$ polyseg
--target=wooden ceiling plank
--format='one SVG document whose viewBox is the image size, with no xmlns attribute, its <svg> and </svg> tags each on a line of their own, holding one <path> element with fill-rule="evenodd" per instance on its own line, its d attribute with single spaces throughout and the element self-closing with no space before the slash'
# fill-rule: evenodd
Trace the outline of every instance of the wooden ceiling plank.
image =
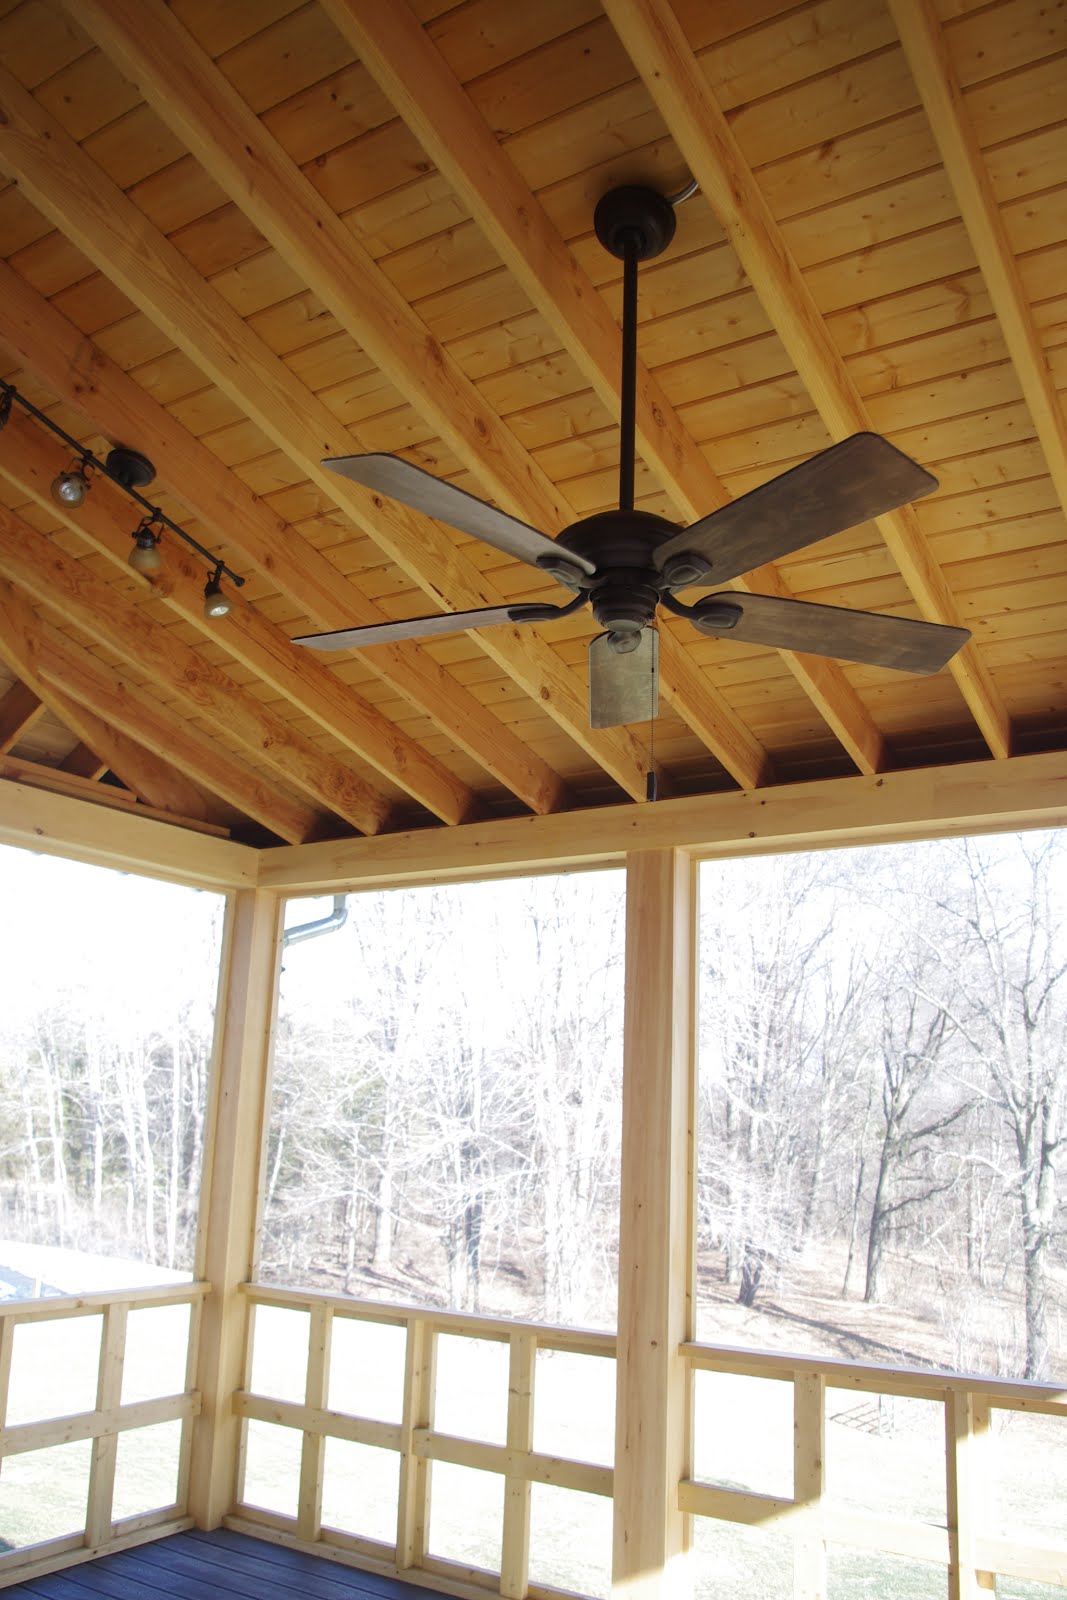
<svg viewBox="0 0 1067 1600">
<path fill-rule="evenodd" d="M 667 0 L 604 0 L 605 8 L 690 169 L 736 251 L 739 260 L 832 436 L 837 439 L 871 428 L 866 408 L 728 123 Z M 918 605 L 928 620 L 959 626 L 958 612 L 951 590 L 928 549 L 912 509 L 908 506 L 876 520 Z M 1007 715 L 988 668 L 972 641 L 954 657 L 949 668 L 992 753 L 1002 759 L 1010 753 L 1011 733 Z"/>
<path fill-rule="evenodd" d="M 36 762 L 0 754 L 0 778 L 122 811 L 126 815 L 157 820 L 221 838 L 229 837 L 229 828 L 195 818 L 186 818 L 143 805 L 128 791 Z"/>
<path fill-rule="evenodd" d="M 453 186 L 502 260 L 549 324 L 612 416 L 620 417 L 620 332 L 603 298 L 421 26 L 402 0 L 385 7 L 373 0 L 323 0 L 327 10 L 379 82 L 425 150 Z M 651 372 L 638 361 L 635 417 L 639 450 L 685 519 L 699 519 L 732 498 Z M 783 651 L 785 661 L 862 771 L 878 771 L 885 761 L 885 748 L 870 717 L 838 667 L 828 662 L 812 667 L 811 658 Z M 690 705 L 676 677 L 674 707 L 744 788 L 763 763 L 757 740 L 724 701 L 709 719 L 706 699 Z M 734 586 L 749 588 L 744 577 Z"/>
<path fill-rule="evenodd" d="M 1017 375 L 1062 506 L 1067 512 L 1067 420 L 1040 342 L 982 151 L 979 145 L 938 16 L 930 0 L 888 0 L 906 56 Z"/>
<path fill-rule="evenodd" d="M 0 337 L 59 395 L 114 441 L 134 439 L 158 466 L 160 479 L 215 535 L 222 552 L 237 551 L 287 596 L 318 630 L 389 620 L 311 544 L 286 524 L 203 444 L 15 272 L 0 261 Z M 422 649 L 410 643 L 404 646 L 381 646 L 362 654 L 369 668 L 427 716 L 458 747 L 538 814 L 556 809 L 563 803 L 563 781 Z"/>
<path fill-rule="evenodd" d="M 113 674 L 36 615 L 27 599 L 8 582 L 0 579 L 0 651 L 9 662 L 19 661 L 23 676 L 37 687 L 43 702 L 87 746 L 96 752 L 128 789 L 161 814 L 213 820 L 194 781 L 204 779 L 204 788 L 230 800 L 207 778 L 234 765 L 229 757 L 203 759 L 204 742 L 174 716 L 116 680 Z M 268 801 L 269 789 L 251 776 L 233 786 L 242 799 L 232 801 L 244 810 L 241 800 L 252 799 L 257 819 L 290 844 L 305 841 L 317 832 L 317 816 L 280 799 Z M 165 748 L 173 759 L 167 762 L 157 754 Z M 172 764 L 182 761 L 185 773 Z"/>
<path fill-rule="evenodd" d="M 404 395 L 458 455 L 473 464 L 505 508 L 549 529 L 570 518 L 551 481 L 532 466 L 525 452 L 366 251 L 162 0 L 73 0 L 78 21 L 137 88 L 200 163 Z"/>
<path fill-rule="evenodd" d="M 46 712 L 47 708 L 38 695 L 22 681 L 15 681 L 0 699 L 0 753 L 8 753 Z"/>
<path fill-rule="evenodd" d="M 193 714 L 206 716 L 325 811 L 332 811 L 365 834 L 380 831 L 389 811 L 384 798 L 354 772 L 318 747 L 244 691 L 227 675 L 130 602 L 130 596 L 88 573 L 83 564 L 64 555 L 56 544 L 8 511 L 0 508 L 0 569 L 36 598 L 181 698 Z"/>
<path fill-rule="evenodd" d="M 236 364 L 225 345 L 218 315 L 199 320 L 198 305 L 211 291 L 161 236 L 146 250 L 146 221 L 31 98 L 5 79 L 1 93 L 22 126 L 2 129 L 5 165 L 12 151 L 64 144 L 68 159 L 81 168 L 77 189 L 87 182 L 94 189 L 93 204 L 72 214 L 67 199 L 56 205 L 55 158 L 30 163 L 49 183 L 27 190 L 107 273 L 230 393 L 239 393 L 243 407 L 329 497 L 346 510 L 437 604 L 448 610 L 471 609 L 500 603 L 450 538 L 430 522 L 321 469 L 322 456 L 351 454 L 354 439 L 233 314 L 229 330 L 244 348 Z M 356 272 L 352 237 L 181 28 L 182 99 L 196 100 L 199 113 L 216 125 L 225 143 L 205 136 L 199 118 L 180 117 L 198 157 L 224 185 L 234 183 L 239 203 L 260 218 L 259 187 L 273 197 L 265 212 L 278 230 L 287 211 L 298 212 L 310 231 L 302 238 L 285 223 L 286 246 L 300 251 L 300 269 L 317 283 L 319 251 L 339 285 Z M 592 730 L 588 723 L 585 687 L 545 643 L 528 631 L 502 628 L 492 634 L 480 633 L 477 641 L 574 740 L 635 799 L 644 795 L 647 759 L 628 729 Z M 455 383 L 468 384 L 422 324 L 413 325 L 406 303 L 399 297 L 375 304 L 374 340 L 381 352 L 414 339 L 424 371 L 423 392 L 434 392 L 446 369 L 455 372 Z M 504 474 L 509 499 L 525 489 L 523 516 L 551 489 L 503 428 L 493 435 L 480 404 L 475 438 L 464 447 L 481 449 Z M 178 99 L 169 72 L 156 80 L 150 62 L 159 40 L 132 66 L 126 28 L 137 34 L 137 7 L 115 28 L 109 0 L 102 0 L 78 20 L 103 32 L 128 70 L 158 86 L 157 106 L 163 115 L 177 114 Z M 158 298 L 159 277 L 147 269 L 149 253 L 179 272 L 185 287 L 166 313 Z M 129 241 L 132 232 L 138 246 L 127 268 L 116 251 L 114 233 Z M 113 210 L 128 211 L 116 228 L 101 233 L 102 209 Z M 441 403 L 444 412 L 462 404 L 459 390 Z M 560 522 L 573 520 L 552 492 Z M 283 165 L 293 177 L 279 188 L 275 181 Z M 225 136 L 231 124 L 242 130 L 236 142 Z M 538 514 L 533 520 L 552 531 L 552 520 Z M 256 183 L 247 183 L 250 160 L 256 165 Z M 196 298 L 188 302 L 189 283 L 196 284 Z M 162 7 L 160 24 L 171 17 Z"/>
<path fill-rule="evenodd" d="M 160 599 L 204 635 L 252 670 L 348 748 L 365 759 L 445 821 L 454 824 L 470 817 L 475 808 L 473 793 L 385 717 L 350 690 L 316 658 L 294 648 L 287 635 L 242 598 L 240 591 L 224 583 L 232 609 L 226 620 L 206 619 L 203 610 L 204 567 L 179 541 L 167 539 L 165 569 L 152 588 Z M 130 524 L 132 509 L 124 494 L 100 476 L 83 505 L 70 513 L 55 505 L 50 495 L 51 480 L 66 463 L 42 429 L 22 415 L 12 415 L 0 444 L 0 473 L 106 555 L 129 578 Z"/>
</svg>

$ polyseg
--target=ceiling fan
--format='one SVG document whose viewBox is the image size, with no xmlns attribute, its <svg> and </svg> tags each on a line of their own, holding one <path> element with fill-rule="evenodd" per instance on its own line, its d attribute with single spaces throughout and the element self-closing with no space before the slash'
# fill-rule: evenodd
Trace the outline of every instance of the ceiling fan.
<svg viewBox="0 0 1067 1600">
<path fill-rule="evenodd" d="M 647 187 L 627 186 L 606 192 L 595 208 L 594 225 L 599 242 L 624 265 L 619 509 L 582 518 L 553 538 L 395 455 L 371 454 L 329 459 L 322 464 L 365 486 L 482 540 L 558 581 L 575 596 L 563 606 L 538 603 L 504 605 L 305 636 L 293 641 L 316 649 L 340 650 L 495 625 L 550 622 L 590 605 L 602 631 L 589 645 L 589 723 L 596 729 L 646 720 L 656 714 L 658 635 L 653 625 L 658 606 L 687 619 L 703 634 L 919 673 L 937 672 L 971 636 L 966 629 L 762 595 L 720 590 L 685 605 L 675 591 L 724 584 L 762 565 L 922 496 L 937 488 L 937 479 L 878 435 L 859 432 L 686 527 L 634 508 L 638 262 L 661 255 L 675 233 L 673 203 Z"/>
</svg>

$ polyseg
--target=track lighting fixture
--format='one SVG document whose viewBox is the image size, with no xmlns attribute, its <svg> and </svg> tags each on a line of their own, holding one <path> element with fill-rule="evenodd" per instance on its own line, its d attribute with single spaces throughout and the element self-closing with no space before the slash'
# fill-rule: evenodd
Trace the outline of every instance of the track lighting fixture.
<svg viewBox="0 0 1067 1600">
<path fill-rule="evenodd" d="M 161 570 L 159 546 L 162 531 L 165 527 L 214 567 L 215 607 L 208 615 L 224 616 L 232 607 L 218 586 L 220 576 L 224 573 L 237 588 L 246 582 L 142 494 L 141 490 L 153 482 L 157 471 L 149 458 L 127 445 L 113 446 L 103 461 L 86 448 L 10 384 L 0 378 L 0 431 L 8 421 L 14 402 L 75 453 L 71 467 L 57 475 L 51 485 L 51 497 L 67 511 L 81 506 L 91 485 L 91 473 L 100 473 L 139 505 L 145 514 L 134 533 L 134 547 L 128 560 L 131 567 L 148 576 Z M 205 591 L 205 608 L 209 597 Z"/>
<path fill-rule="evenodd" d="M 232 608 L 232 602 L 222 589 L 220 581 L 223 568 L 221 563 L 219 563 L 205 585 L 203 610 L 206 618 L 213 619 L 228 615 Z"/>
<path fill-rule="evenodd" d="M 128 559 L 130 567 L 145 576 L 150 576 L 159 572 L 162 566 L 162 560 L 159 550 L 160 536 L 155 527 L 156 517 L 147 515 L 133 532 L 134 544 Z"/>
<path fill-rule="evenodd" d="M 90 487 L 89 473 L 90 463 L 87 457 L 80 461 L 73 463 L 71 467 L 60 473 L 53 479 L 50 489 L 51 496 L 56 503 L 68 509 L 77 508 L 83 504 Z"/>
</svg>

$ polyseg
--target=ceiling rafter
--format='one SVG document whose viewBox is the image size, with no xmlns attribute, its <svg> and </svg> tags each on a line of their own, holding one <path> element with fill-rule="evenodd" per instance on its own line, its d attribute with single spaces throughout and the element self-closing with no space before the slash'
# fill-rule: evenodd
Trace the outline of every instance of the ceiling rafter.
<svg viewBox="0 0 1067 1600">
<path fill-rule="evenodd" d="M 276 517 L 229 468 L 11 268 L 0 262 L 0 337 L 55 394 L 69 403 L 114 441 L 135 439 L 157 464 L 160 481 L 231 550 L 238 550 L 252 566 L 294 602 L 316 627 L 326 630 L 356 623 L 370 624 L 390 619 L 301 534 Z M 450 740 L 537 813 L 554 810 L 563 802 L 561 777 L 533 753 L 469 691 L 420 648 L 383 646 L 363 652 L 363 660 L 380 678 L 432 720 Z"/>
<path fill-rule="evenodd" d="M 240 591 L 226 589 L 232 610 L 225 621 L 206 619 L 203 610 L 204 567 L 177 541 L 168 541 L 165 571 L 151 587 L 153 594 L 206 637 L 244 665 L 343 744 L 400 785 L 445 822 L 456 823 L 474 814 L 474 797 L 464 785 L 372 707 L 367 705 L 317 659 L 297 650 L 284 633 L 244 599 Z M 67 462 L 43 430 L 25 416 L 12 416 L 0 440 L 0 472 L 102 553 L 127 577 L 130 546 L 129 509 L 125 496 L 102 476 L 96 480 L 92 494 L 74 512 L 55 505 L 50 494 L 51 481 Z"/>
<path fill-rule="evenodd" d="M 473 609 L 502 603 L 505 599 L 440 526 L 321 467 L 322 458 L 351 453 L 355 437 L 256 335 L 87 156 L 44 109 L 9 73 L 0 72 L 0 98 L 6 116 L 0 126 L 0 163 L 17 178 L 27 197 L 248 414 L 318 488 L 356 523 L 442 610 Z M 633 798 L 644 798 L 648 755 L 628 728 L 600 731 L 589 729 L 585 687 L 549 645 L 517 626 L 472 633 L 475 642 Z"/>
<path fill-rule="evenodd" d="M 130 791 L 111 785 L 107 785 L 62 769 L 0 753 L 0 779 L 90 802 L 123 812 L 127 815 L 161 821 L 217 837 L 228 837 L 230 831 L 227 827 L 195 818 L 183 817 L 143 805 Z"/>
<path fill-rule="evenodd" d="M 194 784 L 234 806 L 289 843 L 303 843 L 318 832 L 318 813 L 272 790 L 269 784 L 194 730 L 179 715 L 151 700 L 36 614 L 25 595 L 0 578 L 0 650 L 9 661 L 19 660 L 23 673 L 38 687 L 42 699 L 85 744 L 99 744 L 109 766 L 131 791 L 164 800 L 154 809 L 172 815 L 183 797 L 193 806 L 192 816 L 209 821 L 212 813 L 197 795 Z M 183 774 L 155 753 L 164 748 L 182 766 Z"/>
<path fill-rule="evenodd" d="M 0 753 L 7 753 L 25 736 L 45 713 L 47 708 L 40 697 L 22 681 L 15 681 L 0 698 Z"/>
<path fill-rule="evenodd" d="M 889 8 L 972 245 L 1062 507 L 1067 511 L 1067 420 L 1035 328 L 1034 321 L 982 152 L 972 125 L 939 18 L 930 0 L 888 0 Z"/>
<path fill-rule="evenodd" d="M 866 408 L 748 164 L 667 0 L 603 0 L 604 8 L 706 199 L 711 205 L 757 295 L 832 436 L 837 440 L 871 427 Z M 906 506 L 875 520 L 913 597 L 928 620 L 956 626 L 962 625 L 955 599 L 925 540 L 913 509 Z M 1011 753 L 1011 731 L 1002 700 L 973 640 L 954 656 L 949 668 L 991 752 L 1000 759 Z"/>
<path fill-rule="evenodd" d="M 600 399 L 618 416 L 620 411 L 620 331 L 606 304 L 418 22 L 401 0 L 387 7 L 358 0 L 325 0 L 324 8 L 355 49 L 432 160 L 463 201 L 498 254 L 592 384 Z M 770 780 L 771 770 L 766 752 L 716 688 L 694 668 L 668 630 L 660 630 L 660 686 L 666 699 L 741 786 L 750 789 Z M 642 362 L 638 363 L 636 416 L 638 445 L 685 516 L 699 518 L 731 498 L 681 423 L 665 394 Z M 858 720 L 866 719 L 857 701 Z"/>
<path fill-rule="evenodd" d="M 602 297 L 434 45 L 404 2 L 384 7 L 371 0 L 323 0 L 326 9 L 489 240 L 610 411 L 620 415 L 619 330 Z M 698 520 L 731 498 L 650 371 L 639 360 L 636 405 L 637 440 L 643 455 L 684 517 Z M 865 708 L 837 664 L 783 650 L 782 657 L 859 769 L 871 773 L 886 766 L 885 745 Z M 744 788 L 769 780 L 770 773 L 751 734 L 723 700 L 716 723 L 700 735 Z M 735 581 L 734 587 L 790 599 L 793 594 L 774 566 Z M 682 652 L 668 650 L 660 671 L 667 698 L 684 667 Z M 739 725 L 744 730 L 740 745 L 732 731 Z"/>
<path fill-rule="evenodd" d="M 388 815 L 387 801 L 357 774 L 319 747 L 237 685 L 233 679 L 132 603 L 130 595 L 91 575 L 79 561 L 65 555 L 57 545 L 9 511 L 0 509 L 0 571 L 64 618 L 179 697 L 190 714 L 208 718 L 324 811 L 331 812 L 366 834 L 380 831 Z"/>
<path fill-rule="evenodd" d="M 86 777 L 91 781 L 99 781 L 110 768 L 109 763 L 103 761 L 85 743 L 79 743 L 72 748 L 59 764 L 58 770 L 73 775 Z"/>
</svg>

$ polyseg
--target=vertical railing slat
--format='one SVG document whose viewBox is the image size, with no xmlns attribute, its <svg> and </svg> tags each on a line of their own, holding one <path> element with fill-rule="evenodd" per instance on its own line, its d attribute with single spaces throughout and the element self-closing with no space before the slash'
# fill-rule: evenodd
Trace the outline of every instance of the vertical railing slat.
<svg viewBox="0 0 1067 1600">
<path fill-rule="evenodd" d="M 182 1425 L 175 1498 L 178 1511 L 184 1515 L 188 1510 L 194 1417 L 184 1419 Z M 189 1303 L 189 1327 L 184 1386 L 187 1393 L 195 1392 L 199 1357 L 199 1347 L 203 1302 L 201 1296 L 197 1296 Z"/>
<path fill-rule="evenodd" d="M 98 1548 L 107 1543 L 111 1535 L 114 1487 L 118 1448 L 118 1432 L 112 1432 L 95 1438 L 92 1443 L 86 1520 L 85 1543 L 89 1548 Z M 97 1411 L 106 1412 L 116 1409 L 121 1403 L 128 1311 L 125 1302 L 107 1306 L 103 1313 L 96 1407 Z"/>
<path fill-rule="evenodd" d="M 825 1492 L 825 1381 L 823 1376 L 797 1373 L 794 1377 L 794 1500 L 817 1515 Z M 826 1540 L 817 1532 L 802 1531 L 797 1535 L 794 1545 L 794 1600 L 826 1600 Z"/>
<path fill-rule="evenodd" d="M 425 1318 L 414 1316 L 408 1320 L 399 1478 L 397 1545 L 396 1563 L 400 1568 L 420 1567 L 426 1554 L 429 1531 L 431 1483 L 431 1463 L 416 1452 L 414 1435 L 416 1429 L 433 1427 L 435 1391 L 436 1337 L 432 1327 Z"/>
<path fill-rule="evenodd" d="M 321 1509 L 326 1440 L 322 1434 L 305 1431 L 303 1435 L 298 1503 L 298 1535 L 302 1540 L 317 1541 L 321 1532 Z M 324 1409 L 327 1403 L 333 1311 L 327 1303 L 317 1302 L 312 1305 L 310 1315 L 308 1362 L 305 1389 L 305 1405 L 317 1409 Z"/>
<path fill-rule="evenodd" d="M 505 1479 L 500 1591 L 507 1600 L 524 1600 L 528 1584 L 531 1497 L 532 1486 L 529 1480 L 510 1476 Z M 514 1333 L 510 1341 L 507 1441 L 508 1449 L 526 1455 L 533 1451 L 534 1401 L 537 1342 L 535 1333 L 524 1331 Z"/>
</svg>

